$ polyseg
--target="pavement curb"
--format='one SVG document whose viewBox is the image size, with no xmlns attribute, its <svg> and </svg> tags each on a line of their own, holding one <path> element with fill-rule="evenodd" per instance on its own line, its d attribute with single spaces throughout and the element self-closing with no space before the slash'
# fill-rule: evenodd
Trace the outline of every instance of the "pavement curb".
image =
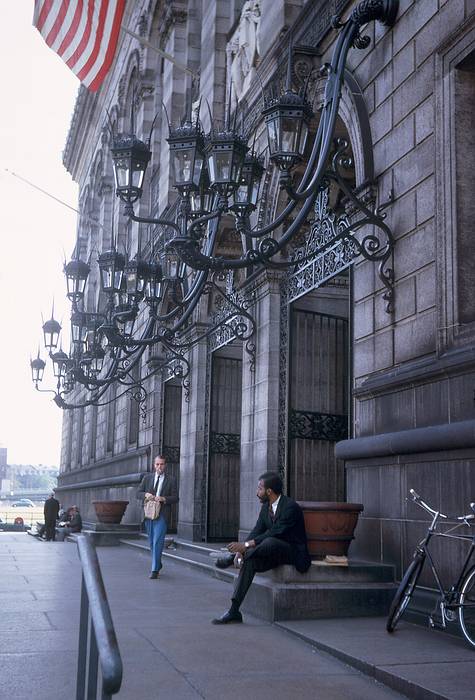
<svg viewBox="0 0 475 700">
<path fill-rule="evenodd" d="M 342 651 L 291 628 L 287 627 L 285 622 L 277 622 L 272 623 L 290 635 L 294 636 L 304 641 L 319 650 L 325 652 L 386 686 L 391 689 L 401 693 L 405 695 L 412 700 L 450 700 L 448 696 L 432 691 L 414 683 L 397 675 Z"/>
</svg>

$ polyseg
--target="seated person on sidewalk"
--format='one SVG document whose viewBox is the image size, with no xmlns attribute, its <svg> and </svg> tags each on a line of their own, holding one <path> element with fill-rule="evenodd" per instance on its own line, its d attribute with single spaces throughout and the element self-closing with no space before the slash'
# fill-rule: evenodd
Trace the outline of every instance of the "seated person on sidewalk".
<svg viewBox="0 0 475 700">
<path fill-rule="evenodd" d="M 212 624 L 242 623 L 242 616 L 239 610 L 256 572 L 263 572 L 284 564 L 294 565 L 299 572 L 304 573 L 310 568 L 311 561 L 308 551 L 304 520 L 301 508 L 294 500 L 282 494 L 283 485 L 280 476 L 273 472 L 266 472 L 258 478 L 257 496 L 263 505 L 254 528 L 245 543 L 233 542 L 227 546 L 231 554 L 216 561 L 217 568 L 226 568 L 232 564 L 236 555 L 242 555 L 242 566 L 237 579 L 231 601 L 231 608 L 219 618 L 212 620 Z"/>
<path fill-rule="evenodd" d="M 72 506 L 68 511 L 68 519 L 66 522 L 60 523 L 57 529 L 57 533 L 64 533 L 61 539 L 64 540 L 64 538 L 70 534 L 75 533 L 81 532 L 82 526 L 82 520 L 77 506 Z"/>
</svg>

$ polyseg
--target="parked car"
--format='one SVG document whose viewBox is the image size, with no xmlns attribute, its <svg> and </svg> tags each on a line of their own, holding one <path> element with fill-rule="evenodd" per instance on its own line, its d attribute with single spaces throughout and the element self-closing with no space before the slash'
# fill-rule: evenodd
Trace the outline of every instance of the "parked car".
<svg viewBox="0 0 475 700">
<path fill-rule="evenodd" d="M 25 507 L 35 507 L 35 504 L 29 499 L 23 498 L 11 503 L 11 507 L 20 507 L 18 508 Z"/>
</svg>

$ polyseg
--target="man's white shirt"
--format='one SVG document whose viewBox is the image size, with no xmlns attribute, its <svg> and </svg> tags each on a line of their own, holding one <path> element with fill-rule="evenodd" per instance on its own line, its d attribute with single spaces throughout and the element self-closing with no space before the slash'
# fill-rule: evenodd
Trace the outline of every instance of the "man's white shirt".
<svg viewBox="0 0 475 700">
<path fill-rule="evenodd" d="M 271 506 L 273 510 L 274 516 L 276 513 L 276 511 L 281 497 L 279 494 L 279 497 L 273 502 Z"/>
<path fill-rule="evenodd" d="M 158 485 L 157 482 L 157 473 L 155 476 L 154 484 L 154 488 L 156 491 L 156 496 L 160 496 L 165 476 L 163 472 L 162 474 L 159 475 L 158 480 Z"/>
</svg>

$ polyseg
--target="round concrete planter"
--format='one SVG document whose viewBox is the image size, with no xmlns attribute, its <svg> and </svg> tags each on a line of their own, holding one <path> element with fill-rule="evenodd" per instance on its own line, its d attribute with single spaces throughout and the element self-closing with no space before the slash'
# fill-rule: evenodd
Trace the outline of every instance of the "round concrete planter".
<svg viewBox="0 0 475 700">
<path fill-rule="evenodd" d="M 98 521 L 103 523 L 114 524 L 119 524 L 126 510 L 129 501 L 115 501 L 112 500 L 108 501 L 93 501 L 93 503 Z"/>
<path fill-rule="evenodd" d="M 354 538 L 354 532 L 358 519 L 359 514 L 363 509 L 363 505 L 356 503 L 330 502 L 298 502 L 303 511 L 307 536 L 309 552 L 312 559 L 322 558 L 328 555 L 341 556 L 346 556 L 351 542 Z"/>
</svg>

